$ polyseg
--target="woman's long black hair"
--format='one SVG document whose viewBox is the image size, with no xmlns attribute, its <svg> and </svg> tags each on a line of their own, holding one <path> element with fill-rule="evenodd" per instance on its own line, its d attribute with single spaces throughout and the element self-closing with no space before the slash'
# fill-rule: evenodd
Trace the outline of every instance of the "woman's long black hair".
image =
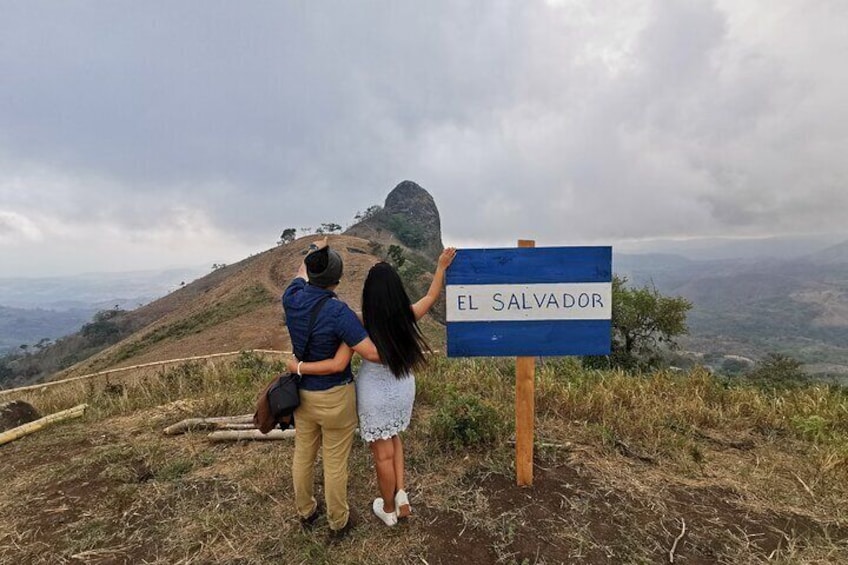
<svg viewBox="0 0 848 565">
<path fill-rule="evenodd" d="M 421 366 L 425 361 L 424 353 L 429 348 L 416 322 L 409 297 L 398 274 L 392 266 L 382 261 L 372 267 L 364 283 L 362 301 L 362 310 L 364 326 L 375 345 L 382 361 L 396 377 L 400 378 L 409 374 L 413 368 Z"/>
</svg>

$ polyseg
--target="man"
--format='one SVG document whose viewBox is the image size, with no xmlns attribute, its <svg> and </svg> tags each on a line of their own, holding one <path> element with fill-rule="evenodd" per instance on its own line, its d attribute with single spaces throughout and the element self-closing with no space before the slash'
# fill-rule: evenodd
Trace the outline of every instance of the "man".
<svg viewBox="0 0 848 565">
<path fill-rule="evenodd" d="M 357 425 L 356 399 L 351 368 L 349 363 L 341 373 L 322 376 L 303 375 L 300 386 L 300 405 L 294 415 L 296 424 L 295 447 L 292 470 L 297 511 L 304 527 L 310 529 L 321 512 L 313 493 L 313 472 L 319 447 L 321 447 L 324 470 L 324 491 L 331 536 L 339 540 L 346 535 L 352 525 L 347 497 L 348 461 Z M 294 350 L 302 351 L 307 341 L 312 310 L 322 298 L 330 296 L 318 313 L 310 338 L 307 358 L 299 361 L 319 361 L 332 358 L 343 341 L 365 359 L 380 362 L 377 350 L 358 318 L 348 305 L 335 297 L 334 290 L 342 279 L 343 265 L 342 257 L 328 246 L 325 238 L 317 245 L 313 243 L 296 276 L 281 296 L 287 325 Z"/>
</svg>

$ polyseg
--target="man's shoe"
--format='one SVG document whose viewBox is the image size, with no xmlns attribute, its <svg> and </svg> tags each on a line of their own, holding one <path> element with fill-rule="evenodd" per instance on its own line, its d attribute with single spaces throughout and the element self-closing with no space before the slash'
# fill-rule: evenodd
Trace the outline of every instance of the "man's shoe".
<svg viewBox="0 0 848 565">
<path fill-rule="evenodd" d="M 322 513 L 322 508 L 319 503 L 311 515 L 305 518 L 300 518 L 300 522 L 302 529 L 307 530 L 312 530 L 315 524 Z"/>
<path fill-rule="evenodd" d="M 348 535 L 355 525 L 355 521 L 352 511 L 349 515 L 347 523 L 341 528 L 337 530 L 331 530 L 329 535 L 330 541 L 334 542 L 338 542 L 344 539 Z"/>
</svg>

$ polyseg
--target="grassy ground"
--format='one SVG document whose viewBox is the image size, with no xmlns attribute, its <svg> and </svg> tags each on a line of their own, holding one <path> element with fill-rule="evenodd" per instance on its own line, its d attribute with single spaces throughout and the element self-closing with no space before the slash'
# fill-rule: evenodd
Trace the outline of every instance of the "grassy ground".
<svg viewBox="0 0 848 565">
<path fill-rule="evenodd" d="M 244 355 L 236 361 L 209 366 L 186 365 L 141 379 L 53 388 L 24 398 L 45 414 L 86 401 L 91 407 L 84 420 L 57 426 L 0 448 L 0 563 L 669 563 L 789 563 L 845 563 L 848 557 L 848 395 L 843 390 L 818 386 L 774 391 L 728 386 L 703 371 L 630 376 L 619 373 L 583 371 L 573 360 L 548 361 L 536 367 L 537 437 L 534 487 L 514 487 L 512 432 L 515 367 L 510 361 L 433 359 L 417 378 L 417 403 L 412 425 L 404 435 L 413 518 L 395 529 L 387 529 L 368 513 L 377 489 L 367 448 L 357 441 L 351 458 L 349 499 L 360 520 L 349 539 L 330 544 L 325 520 L 313 532 L 303 532 L 293 515 L 290 442 L 211 444 L 202 433 L 164 437 L 161 429 L 188 416 L 250 413 L 257 389 L 277 368 L 257 357 Z M 320 490 L 320 464 L 315 477 Z"/>
</svg>

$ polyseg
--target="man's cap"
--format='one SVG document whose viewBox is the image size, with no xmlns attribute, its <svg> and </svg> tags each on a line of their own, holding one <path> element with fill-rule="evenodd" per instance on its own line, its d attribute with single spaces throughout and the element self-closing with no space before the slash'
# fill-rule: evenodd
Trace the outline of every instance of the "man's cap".
<svg viewBox="0 0 848 565">
<path fill-rule="evenodd" d="M 308 254 L 305 261 L 309 283 L 324 288 L 336 285 L 340 282 L 343 272 L 343 260 L 339 253 L 326 246 L 326 247 Z"/>
</svg>

